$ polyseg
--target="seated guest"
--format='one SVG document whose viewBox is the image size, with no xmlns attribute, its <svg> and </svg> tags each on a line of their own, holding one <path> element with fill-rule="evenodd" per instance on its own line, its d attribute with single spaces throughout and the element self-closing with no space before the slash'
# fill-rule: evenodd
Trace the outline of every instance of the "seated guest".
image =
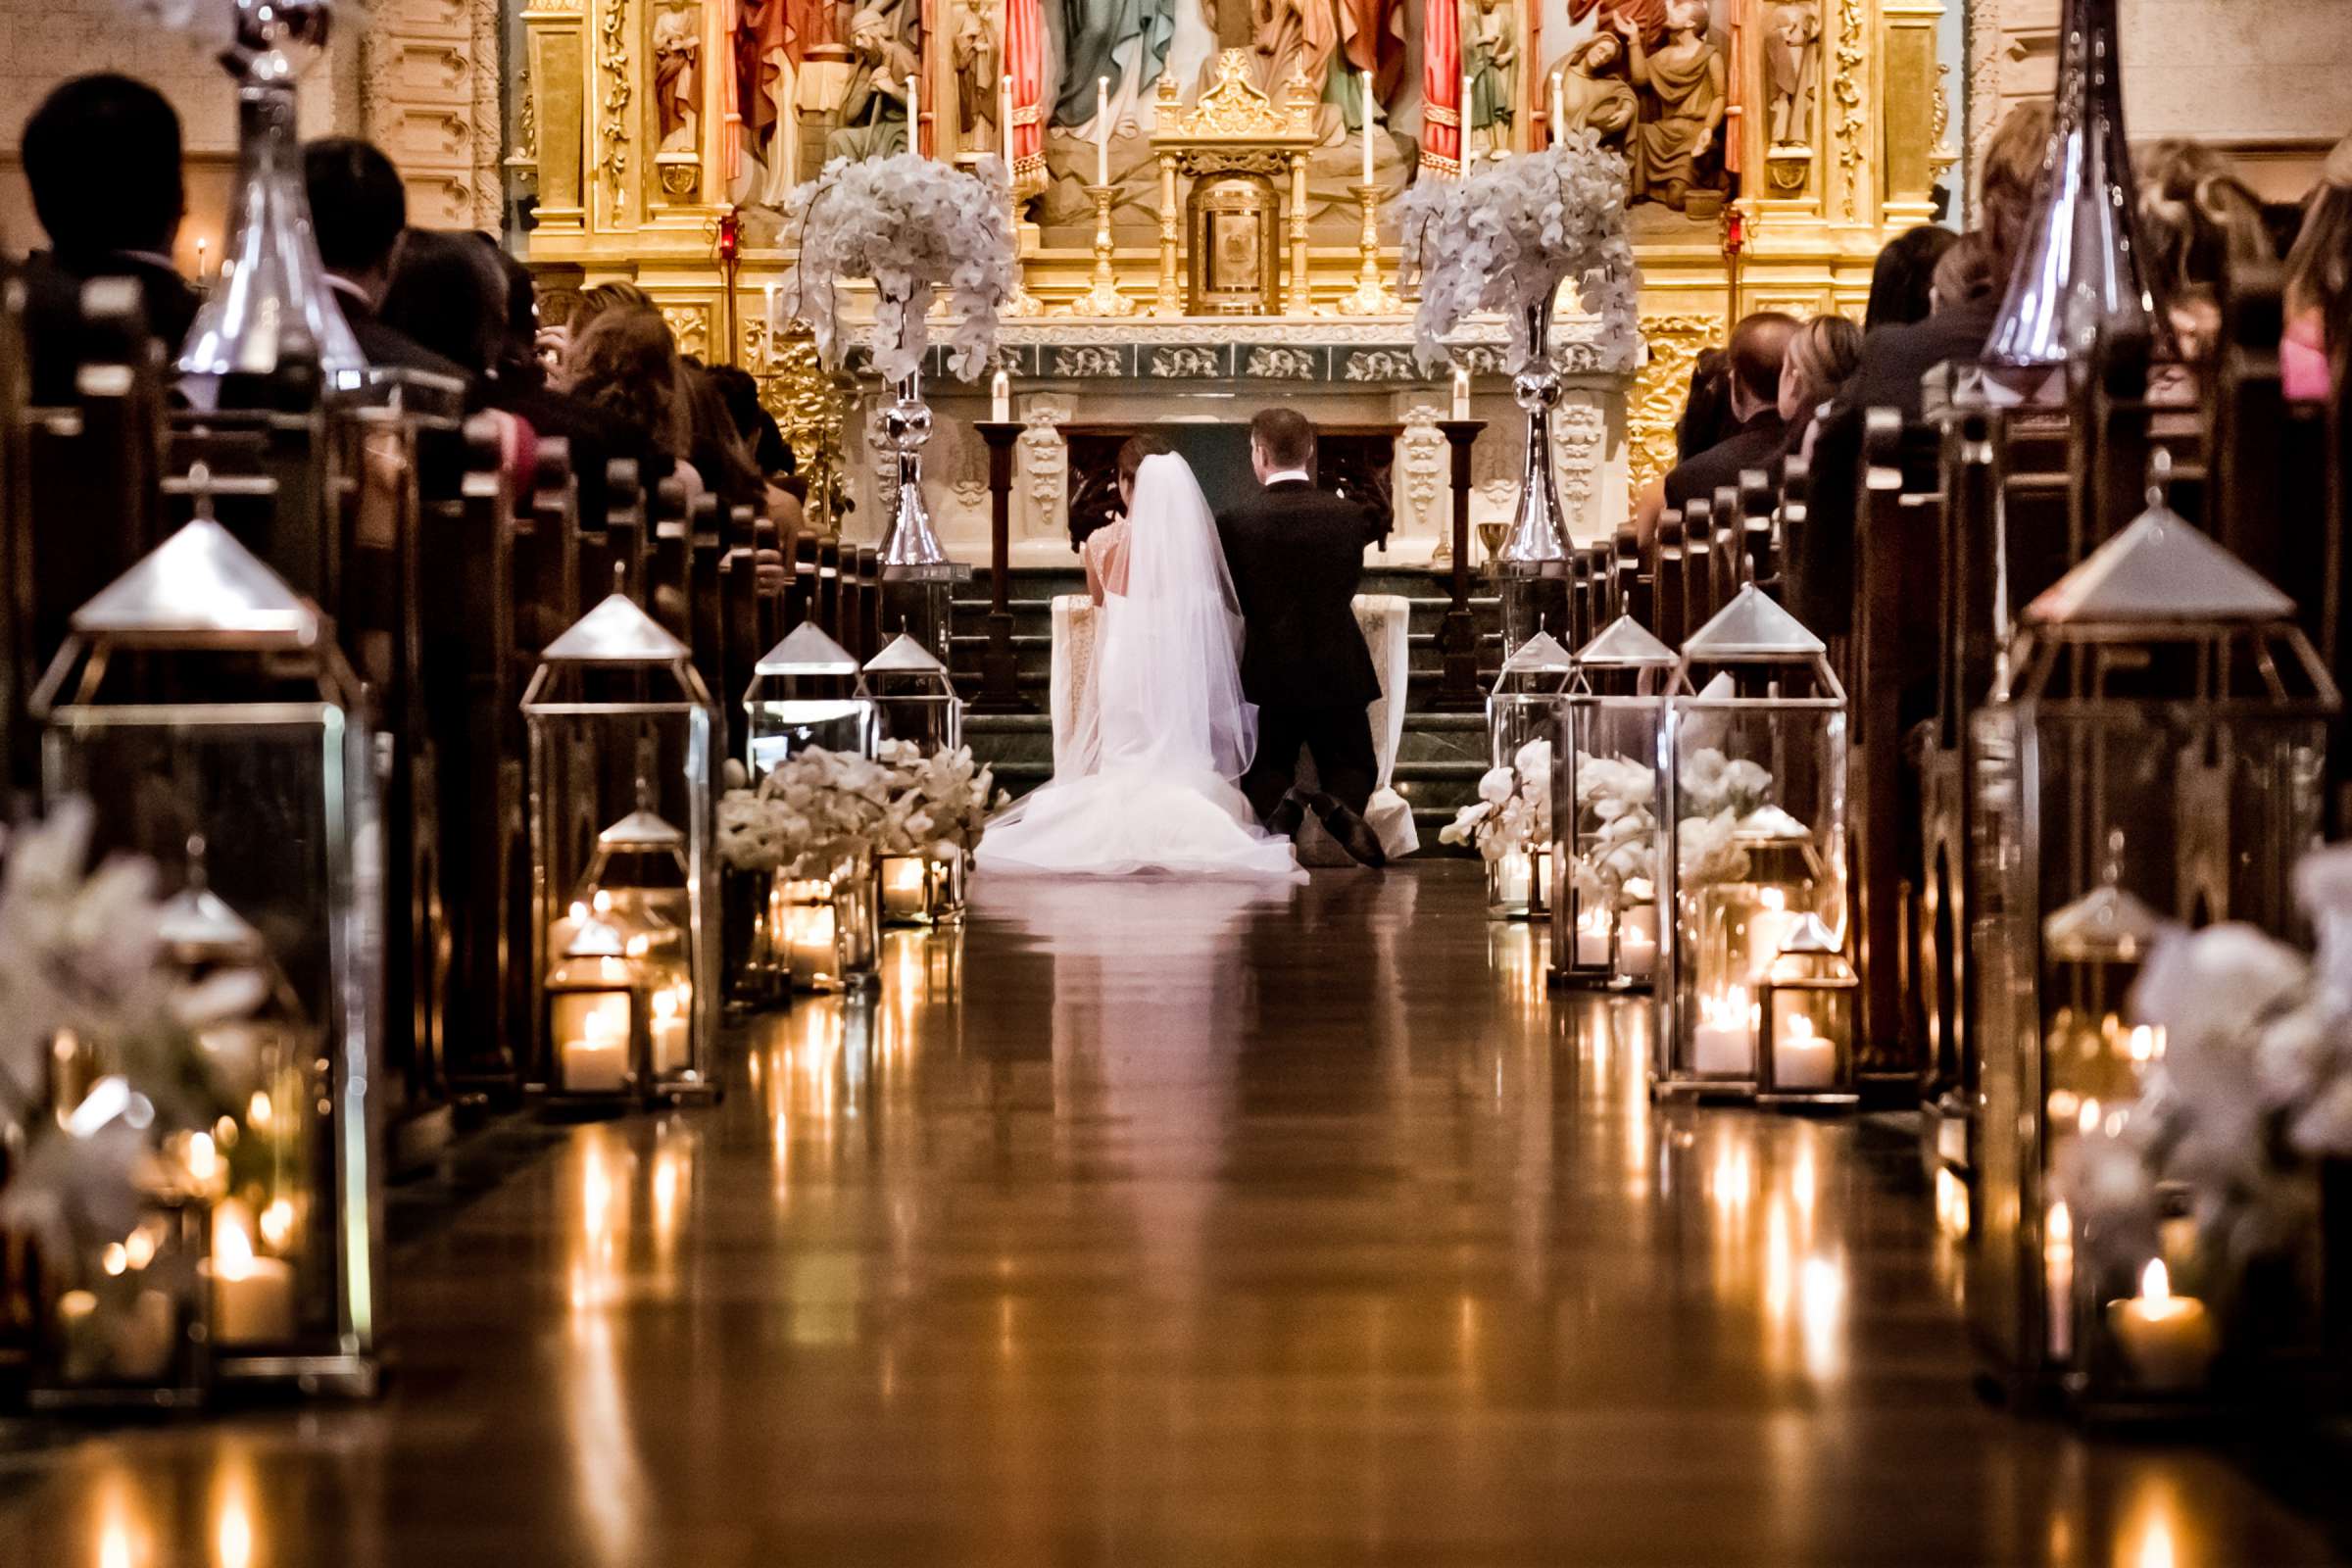
<svg viewBox="0 0 2352 1568">
<path fill-rule="evenodd" d="M 561 363 L 570 341 L 580 335 L 600 316 L 614 309 L 659 310 L 653 299 L 635 284 L 615 281 L 592 286 L 582 292 L 567 320 L 560 324 L 544 325 L 538 330 L 537 338 L 543 353 L 551 357 L 551 374 L 559 373 Z"/>
<path fill-rule="evenodd" d="M 98 277 L 128 277 L 139 286 L 147 327 L 167 361 L 174 359 L 197 312 L 200 298 L 176 270 L 170 254 L 184 215 L 180 123 L 171 105 L 152 88 L 120 74 L 76 76 L 53 90 L 24 124 L 21 142 L 23 166 L 36 213 L 51 248 L 33 255 L 24 268 L 33 398 L 53 404 L 73 398 L 81 284 Z"/>
<path fill-rule="evenodd" d="M 1991 248 L 1983 233 L 1973 232 L 1955 237 L 1936 266 L 1930 292 L 1931 314 L 1976 302 L 1995 293 L 2002 281 L 1994 275 Z"/>
<path fill-rule="evenodd" d="M 1732 415 L 1728 359 L 1722 348 L 1703 348 L 1694 361 L 1684 409 L 1676 424 L 1677 463 L 1694 456 L 1720 442 L 1733 431 L 1737 422 Z"/>
<path fill-rule="evenodd" d="M 2217 344 L 2221 322 L 2220 299 L 2233 270 L 2276 263 L 2261 201 L 2231 172 L 2226 158 L 2210 147 L 2182 138 L 2166 138 L 2133 153 L 2146 281 L 2165 310 L 2181 359 L 2193 364 L 2207 359 Z"/>
<path fill-rule="evenodd" d="M 508 288 L 505 274 L 479 233 L 410 230 L 400 244 L 377 318 L 381 326 L 455 364 L 482 395 L 481 405 L 501 419 L 510 482 L 519 490 L 528 488 L 534 475 L 535 431 L 526 419 L 488 397 L 487 390 L 507 346 Z"/>
<path fill-rule="evenodd" d="M 1864 333 L 1843 316 L 1824 315 L 1805 322 L 1788 341 L 1780 377 L 1779 412 L 1789 431 L 1783 451 L 1808 454 L 1819 412 L 1829 404 L 1859 362 Z"/>
<path fill-rule="evenodd" d="M 2300 401 L 2325 401 L 2331 390 L 2330 361 L 2352 335 L 2352 136 L 2336 144 L 2324 166 L 2320 182 L 2308 202 L 2304 222 L 2287 257 L 2285 286 L 2286 337 L 2281 349 L 2281 368 L 2287 396 Z"/>
<path fill-rule="evenodd" d="M 1937 267 L 1958 238 L 1952 231 L 1931 223 L 1910 228 L 1887 243 L 1875 261 L 1863 330 L 1874 331 L 1886 326 L 1908 325 L 1927 318 L 1932 313 L 1932 280 Z"/>
<path fill-rule="evenodd" d="M 381 320 L 378 312 L 407 223 L 406 191 L 392 163 L 377 147 L 358 138 L 327 138 L 305 145 L 304 175 L 316 238 L 328 282 L 370 368 L 418 370 L 471 384 L 463 367 Z"/>
<path fill-rule="evenodd" d="M 604 312 L 567 344 L 563 379 L 564 390 L 617 419 L 643 447 L 646 457 L 640 477 L 649 485 L 677 470 L 700 492 L 703 478 L 684 461 L 692 436 L 683 391 L 682 368 L 671 331 L 655 310 L 623 308 Z"/>
<path fill-rule="evenodd" d="M 1642 497 L 1635 518 L 1639 534 L 1645 545 L 1654 534 L 1658 517 L 1667 507 L 1685 508 L 1692 498 L 1711 498 L 1718 487 L 1738 484 L 1742 470 L 1770 466 L 1781 454 L 1788 432 L 1779 408 L 1783 363 L 1788 345 L 1801 323 L 1784 313 L 1765 312 L 1747 316 L 1734 328 L 1727 350 L 1731 408 L 1736 423 L 1732 431 L 1716 444 L 1677 465 Z"/>
<path fill-rule="evenodd" d="M 680 395 L 688 431 L 687 456 L 697 473 L 725 507 L 749 506 L 777 519 L 780 529 L 784 521 L 772 502 L 791 502 L 780 491 L 772 493 L 737 430 L 719 390 L 705 368 L 682 363 Z M 797 503 L 783 509 L 797 514 Z"/>
<path fill-rule="evenodd" d="M 471 235 L 494 260 L 506 283 L 505 332 L 485 399 L 489 407 L 510 412 L 526 421 L 539 438 L 561 438 L 567 442 L 583 515 L 602 516 L 606 504 L 606 464 L 612 458 L 635 459 L 643 468 L 650 449 L 643 433 L 605 410 L 548 385 L 539 342 L 537 288 L 530 270 L 487 234 Z"/>
<path fill-rule="evenodd" d="M 739 436 L 746 443 L 760 472 L 770 480 L 792 474 L 795 466 L 792 451 L 784 440 L 776 420 L 760 402 L 757 383 L 748 371 L 732 365 L 708 368 L 707 373 L 720 395 Z"/>
<path fill-rule="evenodd" d="M 1976 299 L 1955 303 L 1923 320 L 1867 332 L 1859 366 L 1838 402 L 1838 407 L 1888 407 L 1916 421 L 1924 412 L 1923 379 L 1939 365 L 1980 359 L 1998 317 L 2005 288 L 1997 287 Z M 1987 145 L 1980 193 L 1981 224 L 1992 275 L 2005 283 L 2032 211 L 2032 201 L 2049 141 L 2053 111 L 2047 102 L 2036 101 L 2015 107 L 1996 128 Z"/>
</svg>

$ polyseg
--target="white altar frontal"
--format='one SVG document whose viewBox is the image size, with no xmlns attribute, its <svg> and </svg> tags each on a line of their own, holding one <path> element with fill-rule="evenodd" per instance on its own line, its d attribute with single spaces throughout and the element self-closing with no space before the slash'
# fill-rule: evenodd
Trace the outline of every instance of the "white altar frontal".
<svg viewBox="0 0 2352 1568">
<path fill-rule="evenodd" d="M 1293 407 L 1322 427 L 1397 426 L 1390 474 L 1394 528 L 1379 565 L 1425 565 L 1451 535 L 1451 453 L 1439 422 L 1457 416 L 1457 385 L 1450 369 L 1424 370 L 1415 355 L 1408 318 L 1138 318 L 1104 320 L 1051 318 L 1005 322 L 998 358 L 1009 380 L 1007 404 L 999 410 L 988 384 L 959 383 L 947 375 L 944 351 L 933 350 L 923 390 L 938 418 L 924 464 L 925 500 L 950 555 L 976 564 L 991 559 L 988 453 L 972 421 L 1006 416 L 1025 425 L 1014 446 L 1010 562 L 1016 568 L 1074 565 L 1068 511 L 1076 488 L 1063 427 L 1083 425 L 1243 425 L 1262 407 Z M 1569 532 L 1581 543 L 1608 537 L 1630 513 L 1627 420 L 1629 373 L 1603 370 L 1592 348 L 1593 318 L 1563 313 L 1555 333 L 1565 394 L 1554 417 L 1554 468 Z M 1517 503 L 1527 425 L 1504 369 L 1504 328 L 1498 318 L 1460 342 L 1456 357 L 1470 368 L 1464 416 L 1486 421 L 1473 449 L 1472 522 L 1507 522 Z M 863 448 L 843 478 L 857 511 L 843 523 L 845 536 L 864 541 L 891 513 L 895 466 L 881 441 L 881 415 L 890 393 L 870 371 L 855 377 L 855 409 L 844 434 Z"/>
</svg>

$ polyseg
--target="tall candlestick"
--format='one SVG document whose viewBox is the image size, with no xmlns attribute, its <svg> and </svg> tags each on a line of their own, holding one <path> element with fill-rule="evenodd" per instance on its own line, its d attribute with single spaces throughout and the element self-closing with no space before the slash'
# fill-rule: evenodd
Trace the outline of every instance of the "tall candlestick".
<svg viewBox="0 0 2352 1568">
<path fill-rule="evenodd" d="M 906 151 L 920 154 L 923 149 L 923 95 L 915 90 L 914 73 L 910 71 L 906 74 Z"/>
<path fill-rule="evenodd" d="M 763 284 L 764 310 L 763 319 L 771 344 L 776 330 L 776 313 L 777 285 L 773 280 Z"/>
<path fill-rule="evenodd" d="M 1012 178 L 1015 160 L 1015 137 L 1013 122 L 1013 79 L 1010 74 L 1002 75 L 1001 90 L 1001 111 L 1003 153 L 1008 181 Z"/>
<path fill-rule="evenodd" d="M 1359 74 L 1362 92 L 1362 184 L 1369 186 L 1374 183 L 1374 116 L 1373 75 L 1370 71 L 1361 71 Z"/>
<path fill-rule="evenodd" d="M 1098 177 L 1096 185 L 1108 186 L 1108 148 L 1110 133 L 1107 93 L 1109 77 L 1099 77 L 1097 127 Z"/>
<path fill-rule="evenodd" d="M 1466 172 L 1476 157 L 1472 145 L 1472 101 L 1473 77 L 1468 72 L 1462 75 L 1458 117 L 1459 141 L 1462 167 Z"/>
<path fill-rule="evenodd" d="M 1550 143 L 1556 146 L 1561 137 L 1564 115 L 1563 79 L 1561 74 L 1555 73 L 1550 78 Z"/>
</svg>

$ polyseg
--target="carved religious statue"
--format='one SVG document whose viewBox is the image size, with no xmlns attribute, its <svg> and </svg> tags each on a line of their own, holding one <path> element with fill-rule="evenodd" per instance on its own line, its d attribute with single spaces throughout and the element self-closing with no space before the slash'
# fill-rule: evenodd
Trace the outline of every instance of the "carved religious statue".
<svg viewBox="0 0 2352 1568">
<path fill-rule="evenodd" d="M 1667 0 L 1664 38 L 1654 50 L 1644 40 L 1639 19 L 1621 12 L 1615 27 L 1626 40 L 1631 81 L 1647 98 L 1630 145 L 1634 196 L 1650 198 L 1683 211 L 1693 188 L 1721 189 L 1720 160 L 1709 163 L 1709 155 L 1717 152 L 1727 105 L 1727 70 L 1722 54 L 1710 36 L 1710 14 L 1706 0 Z"/>
<path fill-rule="evenodd" d="M 920 61 L 913 47 L 896 31 L 888 14 L 876 9 L 861 10 L 852 21 L 850 42 L 856 61 L 838 111 L 839 123 L 827 138 L 826 159 L 873 160 L 908 151 L 907 82 L 919 70 Z"/>
<path fill-rule="evenodd" d="M 1058 42 L 1059 77 L 1049 76 L 1045 92 L 1052 106 L 1051 122 L 1071 127 L 1091 125 L 1095 119 L 1099 81 L 1107 77 L 1115 116 L 1120 105 L 1159 79 L 1175 35 L 1177 0 L 1051 0 L 1046 9 L 1050 31 Z"/>
<path fill-rule="evenodd" d="M 1337 0 L 1251 0 L 1255 52 L 1261 67 L 1259 85 L 1269 98 L 1276 98 L 1292 80 L 1306 80 L 1319 101 L 1329 81 L 1332 60 L 1341 42 L 1340 9 Z"/>
<path fill-rule="evenodd" d="M 1469 129 L 1468 158 L 1501 157 L 1510 151 L 1515 105 L 1512 91 L 1518 75 L 1518 24 L 1514 0 L 1466 0 L 1460 10 L 1460 50 L 1469 92 L 1466 121 Z"/>
<path fill-rule="evenodd" d="M 1002 152 L 1000 124 L 1000 47 L 992 16 L 978 5 L 964 4 L 956 10 L 951 45 L 956 114 L 957 147 L 972 153 Z"/>
<path fill-rule="evenodd" d="M 1569 0 L 1569 18 L 1572 23 L 1580 23 L 1597 14 L 1597 29 L 1603 32 L 1621 33 L 1621 22 L 1630 21 L 1639 28 L 1646 45 L 1654 47 L 1665 35 L 1667 0 Z"/>
<path fill-rule="evenodd" d="M 1587 129 L 1596 132 L 1603 146 L 1623 150 L 1638 116 L 1639 99 L 1625 74 L 1627 53 L 1623 37 L 1613 32 L 1599 32 L 1578 44 L 1552 68 L 1551 76 L 1558 80 L 1563 134 Z"/>
<path fill-rule="evenodd" d="M 693 5 L 658 10 L 653 23 L 654 91 L 660 129 L 660 153 L 695 152 L 700 121 L 699 107 L 700 9 Z"/>
<path fill-rule="evenodd" d="M 1813 137 L 1820 17 L 1809 0 L 1787 0 L 1774 7 L 1768 21 L 1764 48 L 1768 100 L 1767 135 L 1774 146 L 1809 146 Z"/>
</svg>

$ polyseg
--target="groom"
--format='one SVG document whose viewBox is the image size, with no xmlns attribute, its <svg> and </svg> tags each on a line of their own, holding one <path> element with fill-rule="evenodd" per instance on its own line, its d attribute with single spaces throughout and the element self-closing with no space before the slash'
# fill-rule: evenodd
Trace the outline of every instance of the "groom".
<svg viewBox="0 0 2352 1568">
<path fill-rule="evenodd" d="M 1246 625 L 1241 674 L 1245 696 L 1259 709 L 1256 754 L 1240 786 L 1270 830 L 1294 835 L 1310 807 L 1336 841 L 1364 865 L 1381 866 L 1386 856 L 1362 815 L 1376 780 L 1376 762 L 1365 708 L 1379 697 L 1378 676 L 1351 608 L 1373 523 L 1362 506 L 1315 487 L 1316 434 L 1308 420 L 1292 409 L 1259 411 L 1250 424 L 1252 465 L 1262 492 L 1220 517 L 1219 528 Z M 1312 753 L 1320 789 L 1303 801 L 1293 788 L 1300 746 Z"/>
</svg>

